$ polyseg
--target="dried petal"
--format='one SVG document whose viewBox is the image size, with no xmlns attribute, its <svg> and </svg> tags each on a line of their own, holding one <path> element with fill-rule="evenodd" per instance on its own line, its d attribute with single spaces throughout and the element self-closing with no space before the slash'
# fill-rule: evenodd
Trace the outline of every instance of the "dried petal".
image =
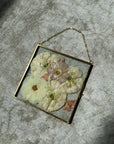
<svg viewBox="0 0 114 144">
<path fill-rule="evenodd" d="M 48 80 L 49 74 L 47 73 L 43 75 L 42 78 L 46 80 L 47 82 Z"/>
<path fill-rule="evenodd" d="M 69 100 L 67 99 L 66 103 L 63 109 L 64 110 L 71 111 L 73 105 L 74 107 L 76 100 Z"/>
<path fill-rule="evenodd" d="M 65 62 L 65 58 L 64 57 L 59 61 L 63 63 Z"/>
</svg>

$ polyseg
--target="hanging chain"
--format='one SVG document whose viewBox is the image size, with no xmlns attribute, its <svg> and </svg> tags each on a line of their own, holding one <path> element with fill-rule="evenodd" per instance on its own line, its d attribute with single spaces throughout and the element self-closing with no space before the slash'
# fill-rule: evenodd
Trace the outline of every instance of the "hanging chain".
<svg viewBox="0 0 114 144">
<path fill-rule="evenodd" d="M 85 47 L 87 55 L 89 59 L 90 63 L 93 63 L 90 57 L 89 52 L 85 38 L 85 35 L 80 31 L 75 28 L 71 27 L 67 28 L 57 33 L 43 41 L 38 44 L 42 44 L 41 45 L 44 43 L 55 37 L 64 32 L 68 30 L 74 30 L 81 34 L 82 36 Z"/>
</svg>

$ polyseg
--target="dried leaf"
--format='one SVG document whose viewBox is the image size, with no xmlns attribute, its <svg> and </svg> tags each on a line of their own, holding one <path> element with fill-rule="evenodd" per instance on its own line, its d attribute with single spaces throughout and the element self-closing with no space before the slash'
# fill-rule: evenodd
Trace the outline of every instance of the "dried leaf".
<svg viewBox="0 0 114 144">
<path fill-rule="evenodd" d="M 47 82 L 48 80 L 49 74 L 47 73 L 43 75 L 42 78 L 46 80 Z"/>
<path fill-rule="evenodd" d="M 69 111 L 71 111 L 73 105 L 74 106 L 75 105 L 75 101 L 77 100 L 67 100 L 65 105 L 63 109 Z"/>
<path fill-rule="evenodd" d="M 65 62 L 65 58 L 64 57 L 59 61 L 63 63 Z"/>
</svg>

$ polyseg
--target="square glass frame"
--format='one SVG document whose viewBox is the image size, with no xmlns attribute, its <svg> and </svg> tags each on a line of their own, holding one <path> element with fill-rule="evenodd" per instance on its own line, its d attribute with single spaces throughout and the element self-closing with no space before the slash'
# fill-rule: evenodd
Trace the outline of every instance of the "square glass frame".
<svg viewBox="0 0 114 144">
<path fill-rule="evenodd" d="M 40 44 L 38 44 L 35 49 L 29 62 L 21 79 L 14 94 L 14 98 L 18 99 L 18 100 L 22 101 L 27 104 L 31 105 L 31 106 L 36 108 L 42 111 L 43 111 L 48 114 L 69 124 L 72 122 L 73 118 L 79 103 L 85 87 L 90 74 L 93 66 L 93 64 L 89 62 L 73 57 L 60 52 L 54 50 L 46 47 Z M 59 110 L 54 112 L 49 112 L 43 109 L 37 105 L 35 105 L 23 99 L 20 93 L 20 89 L 23 83 L 23 82 L 28 75 L 31 75 L 30 69 L 30 65 L 32 61 L 39 53 L 45 52 L 47 51 L 51 53 L 51 54 L 55 54 L 60 56 L 61 57 L 65 57 L 65 60 L 71 65 L 80 67 L 80 68 L 84 74 L 83 79 L 83 83 L 79 92 L 72 95 L 73 99 L 75 96 L 76 100 L 75 103 L 71 112 L 64 112 L 63 110 Z"/>
</svg>

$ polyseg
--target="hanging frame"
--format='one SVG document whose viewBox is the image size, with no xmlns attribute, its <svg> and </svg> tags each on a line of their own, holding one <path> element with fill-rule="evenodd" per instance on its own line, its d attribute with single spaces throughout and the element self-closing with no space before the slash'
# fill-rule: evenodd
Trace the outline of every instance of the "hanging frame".
<svg viewBox="0 0 114 144">
<path fill-rule="evenodd" d="M 43 41 L 39 43 L 38 44 L 36 47 L 30 60 L 22 77 L 15 92 L 14 97 L 19 100 L 34 107 L 43 111 L 48 114 L 53 116 L 65 122 L 70 124 L 72 121 L 74 115 L 77 108 L 85 87 L 90 74 L 93 66 L 93 64 L 90 58 L 89 52 L 87 46 L 85 39 L 85 38 L 84 34 L 80 31 L 74 28 L 70 27 L 63 30 L 50 37 L 46 40 Z M 83 82 L 79 91 L 77 92 L 79 93 L 74 93 L 73 95 L 69 93 L 67 97 L 70 99 L 71 98 L 75 99 L 75 102 L 74 102 L 70 112 L 69 111 L 65 111 L 64 108 L 66 105 L 67 104 L 70 105 L 67 103 L 65 103 L 65 105 L 58 110 L 53 112 L 50 112 L 44 109 L 37 104 L 33 104 L 28 101 L 24 99 L 23 98 L 21 93 L 20 90 L 23 85 L 23 83 L 25 80 L 27 76 L 31 75 L 31 69 L 30 67 L 32 62 L 36 56 L 44 52 L 51 52 L 49 53 L 54 54 L 61 57 L 65 57 L 66 61 L 70 62 L 71 65 L 72 63 L 78 65 L 84 74 L 83 75 Z M 60 34 L 68 30 L 73 30 L 81 34 L 85 47 L 89 60 L 89 62 L 73 57 L 57 51 L 51 49 L 44 46 L 42 45 L 46 42 Z"/>
</svg>

